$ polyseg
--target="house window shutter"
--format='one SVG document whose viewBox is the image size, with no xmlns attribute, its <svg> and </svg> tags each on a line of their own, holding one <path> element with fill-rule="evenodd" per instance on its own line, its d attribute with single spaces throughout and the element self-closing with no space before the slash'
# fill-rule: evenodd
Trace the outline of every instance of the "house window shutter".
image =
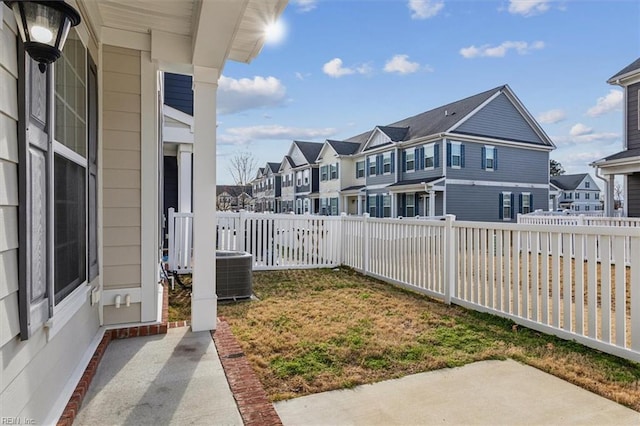
<svg viewBox="0 0 640 426">
<path fill-rule="evenodd" d="M 531 212 L 532 212 L 536 209 L 534 209 L 533 199 L 533 195 L 531 192 L 529 195 L 529 207 Z"/>
<path fill-rule="evenodd" d="M 447 149 L 447 167 L 451 167 L 451 160 L 452 154 L 451 143 L 449 142 L 448 141 L 446 145 Z"/>
<path fill-rule="evenodd" d="M 99 275 L 98 252 L 98 234 L 97 230 L 98 208 L 97 202 L 98 186 L 98 151 L 97 147 L 98 133 L 98 103 L 97 96 L 98 92 L 97 77 L 97 68 L 90 55 L 87 56 L 89 66 L 88 79 L 88 166 L 88 210 L 88 244 L 89 282 Z"/>
<path fill-rule="evenodd" d="M 48 260 L 48 213 L 51 207 L 48 199 L 49 171 L 49 148 L 47 92 L 49 87 L 50 71 L 45 74 L 40 73 L 36 62 L 26 55 L 22 43 L 18 43 L 18 83 L 19 117 L 18 133 L 19 137 L 19 163 L 25 167 L 19 167 L 19 246 L 18 250 L 19 264 L 19 289 L 18 293 L 20 338 L 25 341 L 31 336 L 33 327 L 40 325 L 32 322 L 33 309 L 40 308 L 46 313 L 49 307 L 46 302 L 49 291 Z"/>
<path fill-rule="evenodd" d="M 425 165 L 424 151 L 424 147 L 420 147 L 418 150 L 419 164 L 420 169 L 424 169 Z"/>
<path fill-rule="evenodd" d="M 482 147 L 481 150 L 481 167 L 483 170 L 486 169 L 486 147 Z"/>
<path fill-rule="evenodd" d="M 493 162 L 493 169 L 496 170 L 498 169 L 498 152 L 497 148 L 493 148 L 493 153 L 494 157 Z"/>
<path fill-rule="evenodd" d="M 336 163 L 335 168 L 336 166 L 336 176 L 337 174 L 336 178 L 339 178 L 340 174 L 339 173 L 339 163 Z"/>
<path fill-rule="evenodd" d="M 394 173 L 395 171 L 395 152 L 392 151 L 391 154 L 391 160 L 390 169 L 391 173 Z"/>
<path fill-rule="evenodd" d="M 440 166 L 439 162 L 440 160 L 439 145 L 437 142 L 434 146 L 434 167 L 437 168 Z"/>
<path fill-rule="evenodd" d="M 519 194 L 519 202 L 518 211 L 519 213 L 523 213 L 523 193 Z"/>
<path fill-rule="evenodd" d="M 383 174 L 383 169 L 382 165 L 383 161 L 383 156 L 380 154 L 376 156 L 376 174 L 378 175 Z"/>
<path fill-rule="evenodd" d="M 499 195 L 499 219 L 504 219 L 504 215 L 503 213 L 504 207 L 503 209 L 504 201 L 504 195 L 505 194 L 501 193 Z"/>
<path fill-rule="evenodd" d="M 420 201 L 418 193 L 414 193 L 414 203 L 415 215 L 419 215 L 419 201 Z M 428 216 L 428 212 L 424 212 L 424 216 Z"/>
<path fill-rule="evenodd" d="M 366 176 L 370 176 L 370 160 L 367 156 L 366 161 Z"/>
<path fill-rule="evenodd" d="M 464 168 L 465 166 L 465 145 L 463 144 L 461 144 L 460 149 L 460 164 L 461 168 Z"/>
<path fill-rule="evenodd" d="M 401 195 L 400 193 L 399 206 L 399 210 L 401 213 L 401 215 L 406 217 L 406 195 L 407 194 L 403 193 Z"/>
<path fill-rule="evenodd" d="M 405 172 L 406 172 L 406 151 L 402 151 L 402 171 Z"/>
<path fill-rule="evenodd" d="M 514 195 L 513 192 L 510 196 L 511 206 L 511 210 L 510 208 L 511 214 L 511 219 L 514 219 L 515 217 L 515 209 L 513 208 L 514 204 Z"/>
</svg>

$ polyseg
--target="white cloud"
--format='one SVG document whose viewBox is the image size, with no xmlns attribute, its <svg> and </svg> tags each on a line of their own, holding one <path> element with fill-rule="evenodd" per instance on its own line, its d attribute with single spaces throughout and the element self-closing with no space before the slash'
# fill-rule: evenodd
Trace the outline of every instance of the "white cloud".
<svg viewBox="0 0 640 426">
<path fill-rule="evenodd" d="M 593 129 L 581 123 L 578 123 L 571 127 L 570 132 L 569 131 L 570 136 L 580 136 L 593 134 Z"/>
<path fill-rule="evenodd" d="M 411 16 L 412 19 L 417 19 L 421 20 L 430 18 L 437 15 L 444 7 L 444 1 L 440 0 L 409 0 L 408 6 L 412 13 Z"/>
<path fill-rule="evenodd" d="M 566 119 L 566 114 L 564 110 L 560 109 L 555 109 L 543 112 L 538 115 L 537 119 L 540 123 L 547 124 L 554 124 L 562 121 Z"/>
<path fill-rule="evenodd" d="M 589 116 L 593 117 L 597 116 L 602 115 L 609 112 L 622 109 L 623 97 L 622 91 L 611 89 L 609 93 L 605 96 L 598 99 L 596 105 L 588 109 L 586 113 Z"/>
<path fill-rule="evenodd" d="M 292 0 L 291 3 L 296 5 L 298 9 L 297 10 L 302 13 L 305 13 L 314 10 L 317 6 L 317 0 Z"/>
<path fill-rule="evenodd" d="M 409 61 L 408 55 L 403 54 L 399 54 L 394 56 L 389 60 L 386 63 L 384 67 L 384 71 L 390 73 L 408 74 L 416 72 L 420 69 L 420 64 L 417 62 L 413 62 Z"/>
<path fill-rule="evenodd" d="M 499 45 L 493 46 L 486 44 L 479 47 L 473 45 L 465 48 L 461 48 L 459 52 L 464 58 L 487 57 L 503 57 L 511 50 L 516 51 L 519 55 L 523 55 L 535 50 L 543 49 L 546 45 L 541 41 L 537 41 L 530 43 L 522 41 L 505 41 Z"/>
<path fill-rule="evenodd" d="M 219 135 L 217 139 L 218 143 L 225 145 L 243 145 L 256 140 L 294 140 L 299 139 L 303 140 L 314 139 L 325 139 L 338 133 L 335 128 L 300 128 L 277 125 L 258 125 L 260 126 L 238 127 L 226 129 L 225 133 Z"/>
<path fill-rule="evenodd" d="M 221 76 L 219 80 L 218 93 L 218 114 L 225 114 L 234 113 L 251 109 L 266 107 L 270 107 L 282 105 L 286 99 L 286 88 L 276 77 L 265 77 L 257 76 L 252 79 L 247 78 L 237 79 Z"/>
<path fill-rule="evenodd" d="M 536 15 L 541 14 L 545 12 L 550 8 L 549 4 L 549 0 L 510 0 L 508 9 L 509 13 L 514 14 L 518 14 L 527 17 Z"/>
<path fill-rule="evenodd" d="M 334 58 L 328 62 L 323 65 L 323 72 L 333 78 L 338 78 L 346 75 L 357 74 L 369 74 L 371 71 L 370 65 L 364 64 L 354 67 L 343 67 L 343 61 L 339 58 Z"/>
</svg>

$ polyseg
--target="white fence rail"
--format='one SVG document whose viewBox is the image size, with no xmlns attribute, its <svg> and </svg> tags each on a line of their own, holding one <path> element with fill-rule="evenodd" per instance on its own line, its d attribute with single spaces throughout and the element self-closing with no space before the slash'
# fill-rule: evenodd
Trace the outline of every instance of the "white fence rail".
<svg viewBox="0 0 640 426">
<path fill-rule="evenodd" d="M 640 361 L 640 226 L 585 225 L 511 224 L 455 221 L 454 216 L 447 216 L 445 220 L 389 219 L 344 216 L 338 217 L 258 214 L 244 213 L 217 213 L 218 248 L 247 251 L 254 254 L 254 270 L 349 266 L 365 274 L 415 290 L 451 303 L 509 318 L 517 323 L 635 361 Z M 190 238 L 176 235 L 170 246 L 169 264 L 172 269 L 171 246 L 176 256 L 190 256 L 190 249 L 184 249 Z M 177 214 L 170 215 L 170 232 L 191 231 L 190 223 Z M 191 258 L 180 258 L 174 263 L 188 272 Z"/>
</svg>

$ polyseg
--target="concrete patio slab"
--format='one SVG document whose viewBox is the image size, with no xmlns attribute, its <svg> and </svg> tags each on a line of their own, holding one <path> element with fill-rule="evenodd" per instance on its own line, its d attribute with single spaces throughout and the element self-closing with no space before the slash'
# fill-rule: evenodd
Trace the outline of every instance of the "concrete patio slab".
<svg viewBox="0 0 640 426">
<path fill-rule="evenodd" d="M 640 425 L 640 413 L 622 406 L 532 367 L 511 360 L 479 362 L 458 368 L 441 370 L 413 375 L 347 390 L 334 391 L 316 394 L 276 403 L 275 407 L 284 425 L 432 425 L 436 424 L 479 425 Z"/>
<path fill-rule="evenodd" d="M 166 425 L 170 424 L 243 425 L 242 419 L 229 386 L 210 333 L 204 332 L 192 333 L 189 328 L 174 328 L 165 335 L 142 337 L 112 341 L 105 353 L 74 423 L 80 425 Z"/>
</svg>

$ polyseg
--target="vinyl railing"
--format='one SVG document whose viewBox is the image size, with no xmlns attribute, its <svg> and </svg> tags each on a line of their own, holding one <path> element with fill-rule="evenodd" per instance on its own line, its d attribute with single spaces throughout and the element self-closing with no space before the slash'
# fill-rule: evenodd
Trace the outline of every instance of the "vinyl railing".
<svg viewBox="0 0 640 426">
<path fill-rule="evenodd" d="M 254 255 L 254 270 L 331 267 L 346 265 L 368 275 L 415 290 L 450 303 L 512 319 L 517 323 L 635 361 L 640 361 L 640 227 L 624 226 L 513 224 L 456 221 L 452 215 L 441 220 L 409 219 L 379 219 L 350 216 L 335 217 L 244 213 L 217 213 L 218 235 L 217 248 L 248 251 Z M 190 250 L 184 248 L 189 238 L 176 235 L 177 246 L 176 255 L 190 255 Z M 174 215 L 174 232 L 189 231 L 191 226 L 180 222 L 183 217 Z M 181 258 L 176 265 L 189 265 L 190 259 Z"/>
</svg>

